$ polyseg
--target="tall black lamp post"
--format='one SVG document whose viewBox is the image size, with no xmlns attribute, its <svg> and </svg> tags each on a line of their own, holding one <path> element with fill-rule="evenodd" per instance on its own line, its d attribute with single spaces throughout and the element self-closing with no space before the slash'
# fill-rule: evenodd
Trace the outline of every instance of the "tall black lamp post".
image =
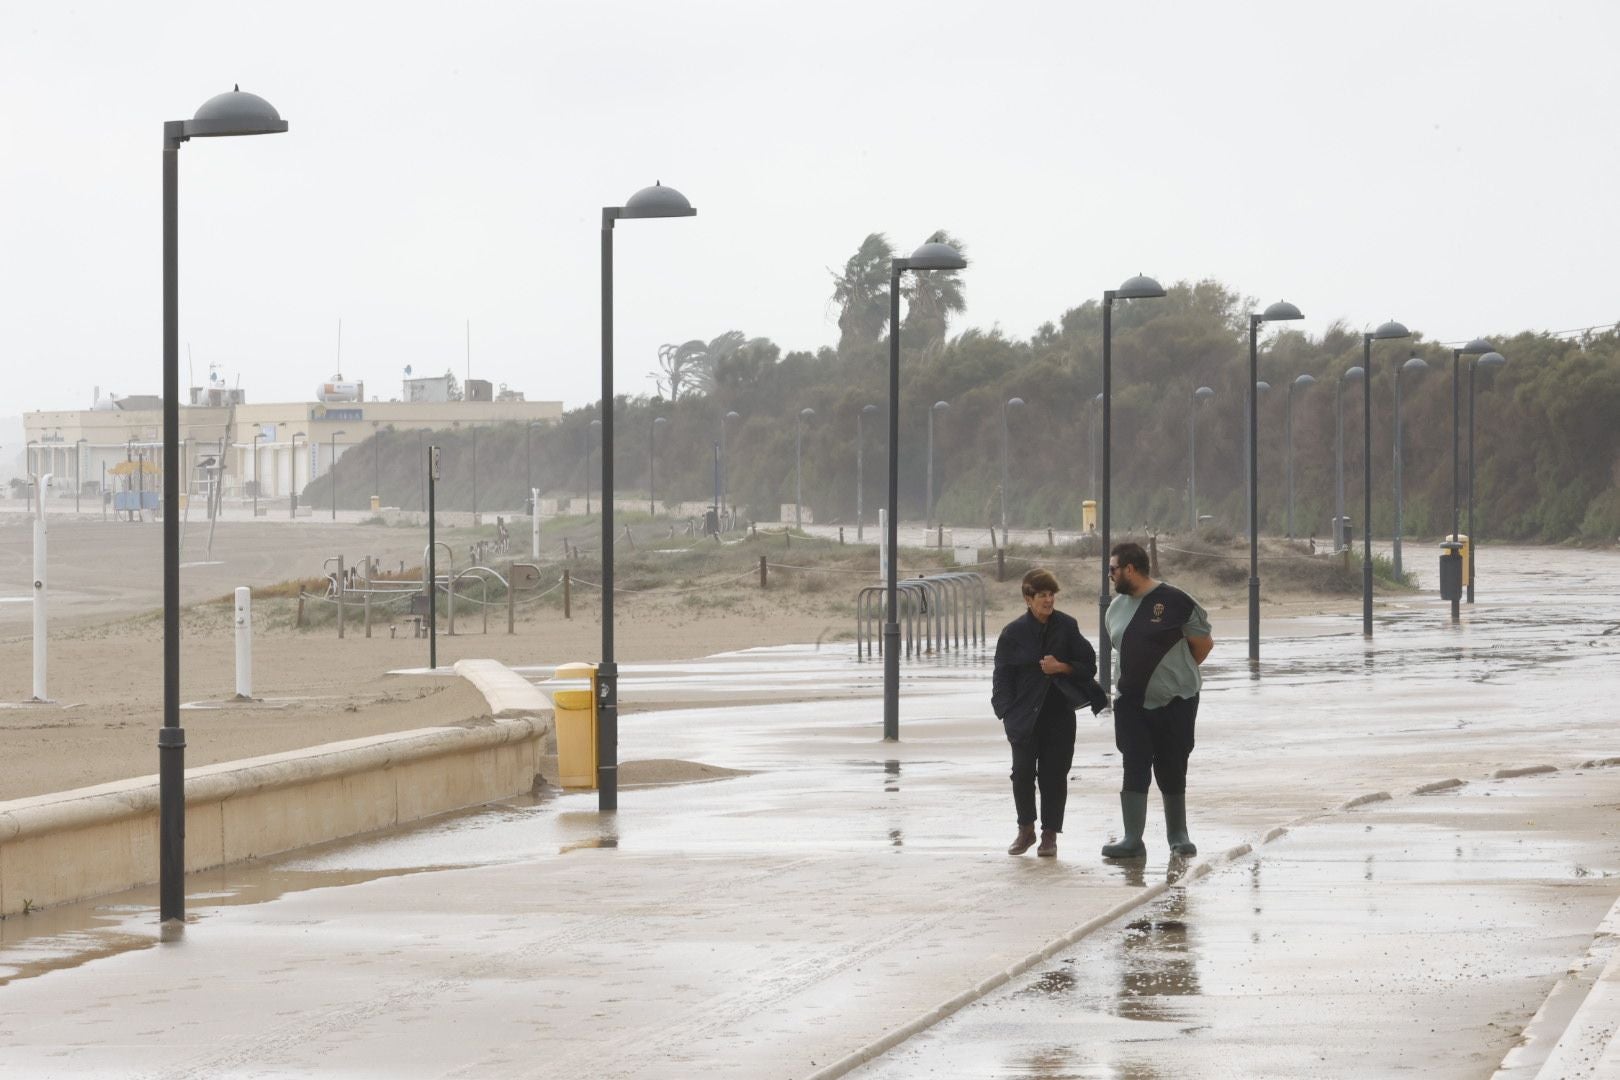
<svg viewBox="0 0 1620 1080">
<path fill-rule="evenodd" d="M 857 467 L 856 499 L 857 541 L 864 540 L 864 416 L 878 412 L 877 405 L 865 404 L 857 413 L 856 463 Z"/>
<path fill-rule="evenodd" d="M 1101 530 L 1098 653 L 1098 681 L 1106 694 L 1111 688 L 1111 643 L 1107 633 L 1106 612 L 1110 602 L 1108 564 L 1111 541 L 1111 375 L 1112 310 L 1115 300 L 1162 298 L 1167 294 L 1164 289 L 1154 278 L 1138 275 L 1127 280 L 1117 290 L 1106 290 L 1103 295 L 1102 402 L 1102 478 L 1100 520 Z"/>
<path fill-rule="evenodd" d="M 591 507 L 590 464 L 591 458 L 591 434 L 593 430 L 599 433 L 602 427 L 601 419 L 592 419 L 587 426 L 584 433 L 585 449 L 585 513 L 587 517 L 591 514 Z"/>
<path fill-rule="evenodd" d="M 667 418 L 659 416 L 651 419 L 649 435 L 649 517 L 656 517 L 655 468 L 656 455 L 655 450 L 657 429 L 660 425 L 669 423 Z"/>
<path fill-rule="evenodd" d="M 890 290 L 890 338 L 887 443 L 887 489 L 885 619 L 883 630 L 884 682 L 883 739 L 896 742 L 899 737 L 898 713 L 900 634 L 897 605 L 898 530 L 900 393 L 900 328 L 899 303 L 901 275 L 907 271 L 961 270 L 968 264 L 953 246 L 939 242 L 921 244 L 910 256 L 891 260 Z"/>
<path fill-rule="evenodd" d="M 931 524 L 933 519 L 933 504 L 935 488 L 934 481 L 934 433 L 935 415 L 949 409 L 949 403 L 944 400 L 938 400 L 929 408 L 927 419 L 927 457 L 925 503 L 925 526 Z"/>
<path fill-rule="evenodd" d="M 1196 495 L 1196 421 L 1199 404 L 1215 397 L 1215 391 L 1207 386 L 1200 386 L 1191 394 L 1189 417 L 1189 470 L 1188 487 L 1189 533 L 1196 532 L 1198 521 Z"/>
<path fill-rule="evenodd" d="M 1371 385 L 1373 380 L 1372 359 L 1372 343 L 1376 340 L 1394 340 L 1410 337 L 1410 331 L 1401 323 L 1391 320 L 1364 334 L 1363 379 L 1364 472 L 1363 561 L 1363 634 L 1369 638 L 1373 636 L 1372 603 L 1373 569 L 1371 546 L 1372 518 L 1372 494 Z"/>
<path fill-rule="evenodd" d="M 1285 420 L 1287 500 L 1286 531 L 1289 539 L 1294 539 L 1294 479 L 1292 422 L 1293 400 L 1296 389 L 1302 391 L 1315 384 L 1315 378 L 1307 373 L 1302 373 L 1289 384 Z"/>
<path fill-rule="evenodd" d="M 1394 383 L 1394 429 L 1393 462 L 1395 506 L 1394 533 L 1392 548 L 1392 571 L 1397 580 L 1403 578 L 1402 551 L 1404 504 L 1403 470 L 1404 448 L 1401 381 L 1403 375 L 1410 377 L 1428 370 L 1428 364 L 1420 357 L 1413 355 L 1396 369 Z"/>
<path fill-rule="evenodd" d="M 602 596 L 602 658 L 597 670 L 598 720 L 598 805 L 601 812 L 617 809 L 617 744 L 618 740 L 617 673 L 614 651 L 613 589 L 614 585 L 613 324 L 613 229 L 619 219 L 689 217 L 697 212 L 679 191 L 656 184 L 636 192 L 622 205 L 602 208 L 601 247 L 601 351 L 602 515 L 601 520 Z"/>
<path fill-rule="evenodd" d="M 346 430 L 341 429 L 331 432 L 331 463 L 329 467 L 332 494 L 331 511 L 332 520 L 336 522 L 337 496 L 337 475 L 336 471 L 337 461 L 337 436 L 346 434 Z"/>
<path fill-rule="evenodd" d="M 1344 385 L 1364 378 L 1364 370 L 1358 366 L 1352 366 L 1342 373 L 1336 383 L 1335 393 L 1336 441 L 1335 464 L 1335 515 L 1333 531 L 1333 550 L 1337 552 L 1350 546 L 1345 516 L 1343 395 Z"/>
<path fill-rule="evenodd" d="M 1002 412 L 1001 468 L 1002 478 L 1000 496 L 1001 547 L 1005 548 L 1008 543 L 1007 497 L 1010 484 L 1010 433 L 1009 410 L 1014 407 L 1024 407 L 1026 403 L 1022 398 L 1015 396 L 1004 402 Z"/>
<path fill-rule="evenodd" d="M 725 511 L 727 490 L 729 475 L 729 464 L 726 454 L 727 430 L 727 422 L 731 420 L 740 419 L 740 414 L 733 409 L 722 414 L 720 425 L 719 455 L 720 463 L 720 475 L 717 512 L 723 515 Z"/>
<path fill-rule="evenodd" d="M 1495 350 L 1489 341 L 1477 337 L 1461 347 L 1453 349 L 1452 393 L 1453 401 L 1453 518 L 1452 540 L 1460 541 L 1461 516 L 1460 511 L 1460 387 L 1459 369 L 1462 356 L 1470 356 L 1470 384 L 1472 380 L 1473 358 L 1490 354 Z M 1454 596 L 1451 600 L 1451 618 L 1454 623 L 1460 621 L 1460 596 Z"/>
<path fill-rule="evenodd" d="M 180 691 L 180 496 L 182 484 L 179 445 L 178 306 L 178 152 L 183 143 L 193 138 L 268 134 L 288 131 L 288 124 L 266 100 L 238 88 L 208 99 L 189 120 L 168 121 L 163 124 L 162 216 L 164 521 L 164 723 L 158 738 L 160 775 L 160 920 L 183 920 L 185 915 L 184 872 L 184 732 L 179 723 Z"/>
<path fill-rule="evenodd" d="M 795 515 L 794 526 L 796 530 L 802 528 L 802 435 L 804 423 L 816 415 L 814 408 L 805 407 L 797 413 L 795 451 Z"/>
<path fill-rule="evenodd" d="M 1478 368 L 1496 369 L 1506 364 L 1506 359 L 1502 354 L 1493 350 L 1482 355 L 1470 364 L 1469 373 L 1468 439 L 1468 464 L 1467 487 L 1469 541 L 1467 574 L 1466 599 L 1469 604 L 1474 603 L 1475 591 L 1474 552 L 1478 545 L 1474 521 L 1475 461 L 1474 442 L 1475 388 L 1475 373 Z"/>
<path fill-rule="evenodd" d="M 258 444 L 263 435 L 262 430 L 255 432 L 252 438 L 253 482 L 252 511 L 256 521 L 259 490 L 261 485 L 260 459 L 258 449 Z"/>
<path fill-rule="evenodd" d="M 1262 313 L 1252 313 L 1249 317 L 1249 376 L 1246 391 L 1247 415 L 1246 435 L 1248 475 L 1247 491 L 1250 565 L 1248 627 L 1248 656 L 1251 664 L 1259 662 L 1260 580 L 1258 573 L 1258 520 L 1257 429 L 1259 381 L 1257 375 L 1257 350 L 1258 328 L 1264 322 L 1299 320 L 1304 317 L 1295 305 L 1284 300 L 1269 305 Z"/>
</svg>

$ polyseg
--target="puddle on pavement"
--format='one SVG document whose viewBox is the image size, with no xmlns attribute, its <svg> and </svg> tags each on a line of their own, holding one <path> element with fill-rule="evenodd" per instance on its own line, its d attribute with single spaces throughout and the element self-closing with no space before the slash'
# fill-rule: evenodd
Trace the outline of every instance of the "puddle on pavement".
<svg viewBox="0 0 1620 1080">
<path fill-rule="evenodd" d="M 163 939 L 158 923 L 158 891 L 155 885 L 102 898 L 9 916 L 0 921 L 0 986 L 57 971 L 71 969 L 101 959 L 158 945 Z M 295 892 L 363 884 L 371 881 L 461 867 L 439 866 L 361 870 L 293 870 L 273 860 L 242 864 L 188 875 L 187 923 L 204 922 L 226 907 L 268 902 Z"/>
</svg>

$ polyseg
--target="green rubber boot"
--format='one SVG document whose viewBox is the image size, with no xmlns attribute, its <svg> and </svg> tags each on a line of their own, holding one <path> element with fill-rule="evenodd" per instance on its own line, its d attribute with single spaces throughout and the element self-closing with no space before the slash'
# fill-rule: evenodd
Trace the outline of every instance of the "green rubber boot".
<svg viewBox="0 0 1620 1080">
<path fill-rule="evenodd" d="M 1185 794 L 1175 794 L 1161 793 L 1165 812 L 1167 841 L 1172 855 L 1186 857 L 1196 856 L 1197 848 L 1190 838 L 1187 823 Z"/>
<path fill-rule="evenodd" d="M 1120 841 L 1104 845 L 1101 852 L 1104 858 L 1118 859 L 1144 857 L 1146 853 L 1143 837 L 1147 813 L 1148 795 L 1144 792 L 1121 791 L 1120 799 L 1125 835 Z"/>
</svg>

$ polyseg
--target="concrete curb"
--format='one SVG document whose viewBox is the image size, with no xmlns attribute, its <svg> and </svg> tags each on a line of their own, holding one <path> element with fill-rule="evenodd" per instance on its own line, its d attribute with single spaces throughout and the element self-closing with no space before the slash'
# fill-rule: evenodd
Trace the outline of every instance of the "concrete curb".
<svg viewBox="0 0 1620 1080">
<path fill-rule="evenodd" d="M 549 715 L 458 727 L 430 728 L 353 740 L 187 770 L 185 784 L 188 873 L 343 838 L 530 791 L 539 769 L 542 742 L 552 728 Z M 156 775 L 0 803 L 0 916 L 150 884 L 157 878 L 159 788 Z"/>
<path fill-rule="evenodd" d="M 498 719 L 551 713 L 551 705 L 545 694 L 537 687 L 502 663 L 492 659 L 463 659 L 452 665 L 455 673 L 469 682 L 484 696 L 493 716 Z"/>
</svg>

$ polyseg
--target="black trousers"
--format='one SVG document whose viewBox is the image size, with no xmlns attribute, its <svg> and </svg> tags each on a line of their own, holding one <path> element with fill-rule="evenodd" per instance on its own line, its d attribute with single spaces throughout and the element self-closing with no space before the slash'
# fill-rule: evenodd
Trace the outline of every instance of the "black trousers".
<svg viewBox="0 0 1620 1080">
<path fill-rule="evenodd" d="M 1009 739 L 1012 751 L 1011 777 L 1018 825 L 1031 825 L 1037 820 L 1036 787 L 1038 782 L 1040 797 L 1040 819 L 1044 830 L 1062 832 L 1066 803 L 1068 774 L 1073 762 L 1076 725 L 1074 712 L 1067 707 L 1059 693 L 1053 690 L 1043 705 L 1031 735 L 1017 740 Z"/>
<path fill-rule="evenodd" d="M 1188 760 L 1193 749 L 1198 697 L 1173 699 L 1160 709 L 1144 709 L 1139 698 L 1122 694 L 1114 703 L 1115 743 L 1123 758 L 1123 791 L 1148 793 L 1151 773 L 1162 794 L 1181 795 L 1185 793 Z"/>
</svg>

